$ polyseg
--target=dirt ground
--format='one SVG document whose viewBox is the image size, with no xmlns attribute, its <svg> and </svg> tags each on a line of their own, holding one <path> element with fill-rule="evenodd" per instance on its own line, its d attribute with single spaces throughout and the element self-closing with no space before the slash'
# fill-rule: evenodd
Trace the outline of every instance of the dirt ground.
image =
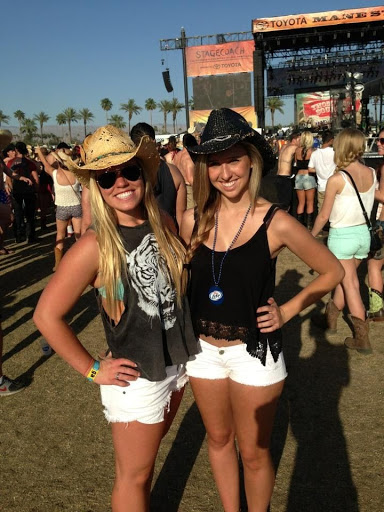
<svg viewBox="0 0 384 512">
<path fill-rule="evenodd" d="M 14 255 L 0 256 L 0 283 L 4 338 L 4 371 L 13 378 L 21 376 L 29 382 L 28 388 L 20 394 L 0 399 L 0 451 L 2 474 L 0 489 L 0 510 L 4 512 L 105 512 L 110 510 L 110 495 L 113 482 L 113 452 L 109 427 L 103 416 L 98 387 L 89 383 L 55 355 L 43 357 L 40 346 L 40 336 L 32 322 L 33 309 L 51 274 L 54 235 L 53 224 L 35 246 L 6 244 L 15 250 Z M 276 484 L 271 504 L 271 512 L 382 512 L 384 507 L 383 484 L 383 412 L 384 324 L 371 324 L 372 355 L 364 356 L 348 351 L 342 343 L 350 331 L 344 319 L 339 319 L 339 334 L 329 336 L 310 325 L 311 307 L 284 327 L 285 356 L 289 373 L 279 407 L 273 434 L 272 451 L 277 470 Z M 164 440 L 158 457 L 152 494 L 152 512 L 217 512 L 222 510 L 209 468 L 204 430 L 190 390 L 188 388 L 170 433 Z M 96 355 L 105 345 L 92 290 L 87 290 L 70 316 L 71 326 L 92 354 Z M 296 293 L 313 278 L 309 269 L 286 250 L 279 256 L 276 297 L 280 303 Z M 364 264 L 360 270 L 365 302 L 367 301 L 366 268 Z"/>
</svg>

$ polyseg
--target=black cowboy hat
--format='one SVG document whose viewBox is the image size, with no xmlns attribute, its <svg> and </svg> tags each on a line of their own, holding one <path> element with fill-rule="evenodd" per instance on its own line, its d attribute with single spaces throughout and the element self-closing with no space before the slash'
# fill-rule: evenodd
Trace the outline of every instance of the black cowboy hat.
<svg viewBox="0 0 384 512">
<path fill-rule="evenodd" d="M 250 127 L 245 118 L 238 113 L 228 108 L 214 109 L 210 114 L 202 135 L 200 144 L 195 146 L 187 146 L 188 152 L 192 153 L 192 157 L 199 155 L 217 153 L 225 150 L 242 141 L 248 142 L 255 146 L 262 158 L 263 162 L 263 175 L 267 172 L 274 166 L 276 159 L 270 146 L 264 138 L 260 134 Z"/>
</svg>

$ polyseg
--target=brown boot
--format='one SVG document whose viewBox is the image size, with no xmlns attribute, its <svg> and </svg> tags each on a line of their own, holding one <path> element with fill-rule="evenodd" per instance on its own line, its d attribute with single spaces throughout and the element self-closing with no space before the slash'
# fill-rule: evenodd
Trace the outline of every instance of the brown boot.
<svg viewBox="0 0 384 512">
<path fill-rule="evenodd" d="M 369 320 L 367 319 L 364 321 L 356 317 L 349 315 L 349 317 L 353 325 L 354 337 L 349 337 L 345 339 L 344 343 L 347 348 L 356 350 L 360 353 L 364 354 L 368 354 L 372 353 L 372 348 L 369 339 Z"/>
<path fill-rule="evenodd" d="M 54 249 L 55 261 L 55 266 L 53 267 L 53 271 L 56 271 L 61 260 L 63 256 L 63 251 L 57 248 Z"/>
<path fill-rule="evenodd" d="M 326 306 L 325 313 L 315 313 L 311 318 L 311 322 L 318 327 L 319 327 L 331 334 L 337 333 L 337 321 L 338 317 L 341 312 L 335 305 L 332 299 L 329 300 Z"/>
</svg>

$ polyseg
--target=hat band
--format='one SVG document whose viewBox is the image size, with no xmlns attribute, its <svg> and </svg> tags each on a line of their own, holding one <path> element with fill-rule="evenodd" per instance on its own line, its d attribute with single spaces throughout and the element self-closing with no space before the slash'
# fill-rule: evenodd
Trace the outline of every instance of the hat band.
<svg viewBox="0 0 384 512">
<path fill-rule="evenodd" d="M 97 157 L 89 162 L 89 163 L 93 163 L 101 159 L 106 158 L 112 156 L 123 155 L 127 154 L 131 154 L 134 152 L 113 152 L 111 153 L 105 154 Z M 88 165 L 88 162 L 87 163 Z"/>
</svg>

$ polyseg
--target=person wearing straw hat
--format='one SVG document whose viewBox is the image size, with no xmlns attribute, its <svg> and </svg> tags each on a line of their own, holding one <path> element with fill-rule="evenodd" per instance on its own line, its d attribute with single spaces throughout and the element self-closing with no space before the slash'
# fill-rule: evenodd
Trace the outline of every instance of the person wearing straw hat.
<svg viewBox="0 0 384 512">
<path fill-rule="evenodd" d="M 55 263 L 53 270 L 56 270 L 63 256 L 64 246 L 64 242 L 67 231 L 68 222 L 71 221 L 74 229 L 75 240 L 79 240 L 81 233 L 82 211 L 81 200 L 80 183 L 69 169 L 68 171 L 67 161 L 71 158 L 64 149 L 60 149 L 56 152 L 52 152 L 52 165 L 48 160 L 42 148 L 36 146 L 35 151 L 43 165 L 46 172 L 52 178 L 54 186 L 56 211 L 56 238 L 54 251 Z"/>
<path fill-rule="evenodd" d="M 274 484 L 274 473 L 269 451 L 269 444 L 277 403 L 287 374 L 282 349 L 281 327 L 293 317 L 327 293 L 343 276 L 343 269 L 335 257 L 289 214 L 258 195 L 261 176 L 274 162 L 272 150 L 264 138 L 251 128 L 243 117 L 230 109 L 222 108 L 211 112 L 199 145 L 187 147 L 196 162 L 193 190 L 197 210 L 186 210 L 180 232 L 188 245 L 187 258 L 190 273 L 189 296 L 192 320 L 201 351 L 187 363 L 187 372 L 207 431 L 209 456 L 214 476 L 225 512 L 236 512 L 240 510 L 239 471 L 235 438 L 243 461 L 246 497 L 249 512 L 267 511 Z M 277 255 L 286 246 L 320 275 L 295 296 L 279 306 L 273 298 Z"/>
<path fill-rule="evenodd" d="M 34 315 L 34 321 L 51 347 L 76 370 L 91 381 L 101 386 L 101 396 L 106 418 L 111 424 L 115 455 L 116 475 L 112 495 L 112 511 L 149 511 L 149 496 L 155 459 L 161 439 L 168 429 L 177 410 L 186 381 L 185 364 L 189 357 L 197 352 L 197 345 L 190 318 L 181 277 L 185 253 L 184 246 L 175 234 L 175 227 L 169 217 L 160 212 L 153 194 L 159 160 L 155 142 L 146 137 L 136 146 L 125 132 L 109 125 L 100 128 L 86 138 L 81 149 L 84 167 L 68 161 L 67 166 L 89 190 L 93 222 L 91 227 L 65 255 L 56 272 L 41 296 Z M 94 359 L 70 329 L 64 318 L 90 283 L 95 288 L 108 346 L 108 354 L 99 361 Z"/>
</svg>

